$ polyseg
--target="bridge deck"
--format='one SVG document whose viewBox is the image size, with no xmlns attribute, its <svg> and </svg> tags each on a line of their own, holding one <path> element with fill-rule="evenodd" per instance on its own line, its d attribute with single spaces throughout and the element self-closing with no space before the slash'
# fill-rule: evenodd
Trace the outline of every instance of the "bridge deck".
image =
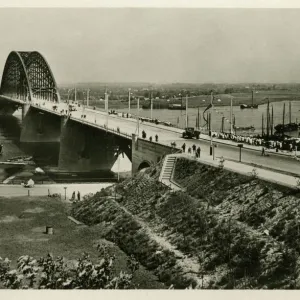
<svg viewBox="0 0 300 300">
<path fill-rule="evenodd" d="M 106 130 L 112 133 L 121 135 L 125 138 L 131 139 L 133 133 L 137 135 L 137 120 L 132 118 L 125 118 L 114 115 L 108 115 L 104 112 L 81 106 L 79 106 L 76 111 L 72 111 L 70 118 L 77 122 L 98 128 L 102 130 Z M 242 151 L 242 161 L 255 166 L 261 166 L 299 175 L 300 173 L 300 162 L 289 155 L 282 155 L 275 153 L 270 153 L 268 157 L 261 156 L 260 148 L 253 148 L 246 146 Z M 185 143 L 187 149 L 194 144 L 201 147 L 202 153 L 209 153 L 210 142 L 205 135 L 203 139 L 197 140 L 184 140 L 181 136 L 182 130 L 162 125 L 156 125 L 152 123 L 140 122 L 139 137 L 143 129 L 146 132 L 148 141 L 150 136 L 155 140 L 156 133 L 159 138 L 159 143 L 169 145 L 175 141 L 178 147 Z M 239 149 L 235 143 L 215 141 L 217 148 L 214 148 L 215 156 L 221 157 L 222 156 L 226 159 L 239 160 Z M 64 115 L 60 112 L 68 110 L 68 103 L 56 103 L 40 99 L 34 99 L 31 104 L 34 107 L 43 111 L 55 114 L 59 116 Z M 8 97 L 0 96 L 7 99 L 25 105 L 24 101 L 17 99 L 11 99 Z M 58 106 L 56 110 L 52 109 L 54 105 Z M 82 118 L 82 115 L 86 115 L 86 118 Z M 108 125 L 106 129 L 106 122 Z M 117 131 L 118 127 L 120 132 Z"/>
</svg>

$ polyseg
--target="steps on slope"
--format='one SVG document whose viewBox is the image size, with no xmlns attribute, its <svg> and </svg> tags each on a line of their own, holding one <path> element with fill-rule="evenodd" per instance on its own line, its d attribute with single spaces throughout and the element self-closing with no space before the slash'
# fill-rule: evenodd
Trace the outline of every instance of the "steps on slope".
<svg viewBox="0 0 300 300">
<path fill-rule="evenodd" d="M 166 185 L 171 186 L 169 187 L 173 190 L 181 190 L 181 187 L 173 182 L 172 179 L 172 177 L 176 162 L 176 156 L 171 155 L 167 155 L 164 160 L 163 164 L 159 178 L 159 181 Z"/>
</svg>

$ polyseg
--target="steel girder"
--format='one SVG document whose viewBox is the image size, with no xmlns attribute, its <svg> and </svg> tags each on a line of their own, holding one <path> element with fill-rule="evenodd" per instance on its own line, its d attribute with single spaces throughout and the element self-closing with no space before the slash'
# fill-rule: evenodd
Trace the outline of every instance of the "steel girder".
<svg viewBox="0 0 300 300">
<path fill-rule="evenodd" d="M 60 101 L 60 97 L 54 77 L 48 64 L 44 57 L 40 53 L 35 51 L 31 52 L 27 52 L 19 51 L 21 52 L 12 51 L 9 55 L 6 62 L 3 73 L 0 91 L 1 94 L 7 96 L 14 98 L 31 101 L 34 99 L 43 99 L 58 102 Z"/>
</svg>

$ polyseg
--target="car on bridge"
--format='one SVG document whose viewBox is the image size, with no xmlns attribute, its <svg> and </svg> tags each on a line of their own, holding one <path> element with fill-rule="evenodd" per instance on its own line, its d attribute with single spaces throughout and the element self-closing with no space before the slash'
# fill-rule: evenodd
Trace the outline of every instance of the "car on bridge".
<svg viewBox="0 0 300 300">
<path fill-rule="evenodd" d="M 200 133 L 200 131 L 196 130 L 192 127 L 189 127 L 185 128 L 185 130 L 182 134 L 182 138 L 190 139 L 194 138 L 199 139 Z"/>
<path fill-rule="evenodd" d="M 75 105 L 69 105 L 69 111 L 77 111 L 77 109 Z"/>
</svg>

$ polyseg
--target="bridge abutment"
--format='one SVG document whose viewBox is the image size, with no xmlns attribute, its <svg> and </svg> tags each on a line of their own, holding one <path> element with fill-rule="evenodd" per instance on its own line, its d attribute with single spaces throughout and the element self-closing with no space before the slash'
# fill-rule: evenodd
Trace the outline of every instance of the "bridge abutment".
<svg viewBox="0 0 300 300">
<path fill-rule="evenodd" d="M 156 164 L 168 154 L 176 152 L 177 150 L 170 146 L 160 144 L 155 142 L 151 142 L 143 139 L 137 138 L 135 134 L 132 134 L 132 174 L 136 173 L 143 168 L 151 166 Z"/>
</svg>

